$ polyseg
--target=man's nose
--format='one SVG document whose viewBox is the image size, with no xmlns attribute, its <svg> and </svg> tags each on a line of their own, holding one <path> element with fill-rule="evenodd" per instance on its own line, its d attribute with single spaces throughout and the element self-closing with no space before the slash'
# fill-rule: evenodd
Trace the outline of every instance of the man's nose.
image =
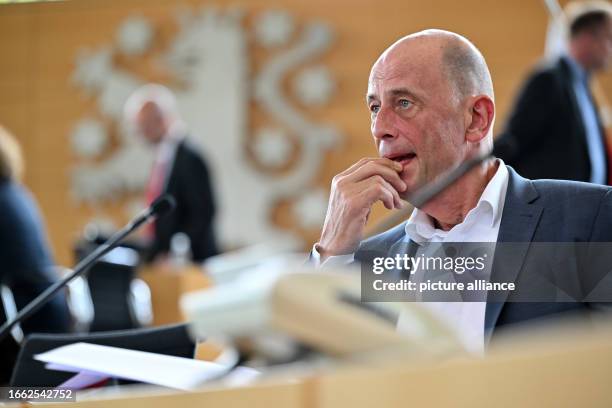
<svg viewBox="0 0 612 408">
<path fill-rule="evenodd" d="M 389 109 L 381 107 L 379 111 L 373 119 L 372 121 L 371 130 L 373 135 L 375 139 L 381 140 L 390 139 L 397 137 L 397 131 L 395 125 L 395 115 L 393 111 Z"/>
</svg>

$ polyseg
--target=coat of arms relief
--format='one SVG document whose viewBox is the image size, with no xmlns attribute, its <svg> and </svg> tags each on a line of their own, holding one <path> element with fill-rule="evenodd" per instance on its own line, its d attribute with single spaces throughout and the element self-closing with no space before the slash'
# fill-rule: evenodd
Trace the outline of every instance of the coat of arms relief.
<svg viewBox="0 0 612 408">
<path fill-rule="evenodd" d="M 148 80 L 121 63 L 125 59 L 138 60 L 163 66 L 170 78 L 165 84 L 175 92 L 180 111 L 189 129 L 189 137 L 200 147 L 213 175 L 218 207 L 217 226 L 220 241 L 226 246 L 233 247 L 273 241 L 299 243 L 299 237 L 275 225 L 271 214 L 279 201 L 289 201 L 294 220 L 303 228 L 319 228 L 327 207 L 327 191 L 311 187 L 326 153 L 341 142 L 341 135 L 331 124 L 316 122 L 308 114 L 309 109 L 324 106 L 330 103 L 336 85 L 331 71 L 317 60 L 330 49 L 333 37 L 329 27 L 320 21 L 298 22 L 286 11 L 267 11 L 248 19 L 245 11 L 205 8 L 180 12 L 176 18 L 177 30 L 161 47 L 156 41 L 156 26 L 144 16 L 129 16 L 117 28 L 115 38 L 106 44 L 91 46 L 77 55 L 73 81 L 84 96 L 96 100 L 96 111 L 76 122 L 71 136 L 72 148 L 77 160 L 72 171 L 71 192 L 78 202 L 99 209 L 99 219 L 104 219 L 103 203 L 125 196 L 138 196 L 147 183 L 154 153 L 122 120 L 123 106 L 130 93 Z M 269 119 L 264 126 L 250 126 L 249 116 L 253 104 Z M 266 55 L 265 61 L 254 70 L 250 55 L 255 46 Z M 145 204 L 137 200 L 125 207 L 128 214 Z"/>
</svg>

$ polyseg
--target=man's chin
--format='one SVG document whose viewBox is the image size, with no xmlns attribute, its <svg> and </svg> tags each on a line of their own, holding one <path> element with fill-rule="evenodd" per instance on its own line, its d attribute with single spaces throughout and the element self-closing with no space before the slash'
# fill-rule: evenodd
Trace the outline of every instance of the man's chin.
<svg viewBox="0 0 612 408">
<path fill-rule="evenodd" d="M 403 178 L 402 179 L 406 184 L 408 186 L 406 190 L 403 192 L 399 193 L 400 198 L 406 201 L 411 197 L 417 192 L 421 190 L 425 183 L 412 181 L 412 180 L 409 181 Z"/>
<path fill-rule="evenodd" d="M 427 182 L 425 172 L 421 170 L 421 162 L 417 156 L 404 166 L 401 172 L 399 172 L 400 179 L 407 185 L 407 189 L 399 194 L 401 199 L 408 201 L 408 198 L 421 189 Z"/>
</svg>

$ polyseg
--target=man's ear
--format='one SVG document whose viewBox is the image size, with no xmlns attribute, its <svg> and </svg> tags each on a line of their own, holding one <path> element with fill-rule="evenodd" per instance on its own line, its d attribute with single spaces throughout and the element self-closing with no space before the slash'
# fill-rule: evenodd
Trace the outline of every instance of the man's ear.
<svg viewBox="0 0 612 408">
<path fill-rule="evenodd" d="M 466 140 L 475 143 L 481 141 L 488 133 L 493 123 L 495 112 L 495 108 L 494 103 L 490 97 L 486 95 L 479 95 L 472 98 L 470 105 L 472 106 L 466 114 Z"/>
</svg>

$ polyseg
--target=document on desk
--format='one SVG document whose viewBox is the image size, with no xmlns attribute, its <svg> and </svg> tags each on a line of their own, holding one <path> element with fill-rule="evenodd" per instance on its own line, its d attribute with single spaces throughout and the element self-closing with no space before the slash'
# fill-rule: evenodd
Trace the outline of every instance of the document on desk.
<svg viewBox="0 0 612 408">
<path fill-rule="evenodd" d="M 57 370 L 84 374 L 101 377 L 113 377 L 163 386 L 187 391 L 195 389 L 207 382 L 223 376 L 229 370 L 226 366 L 204 361 L 112 347 L 85 343 L 75 343 L 54 349 L 44 353 L 35 355 L 34 359 L 47 363 L 47 368 Z"/>
</svg>

